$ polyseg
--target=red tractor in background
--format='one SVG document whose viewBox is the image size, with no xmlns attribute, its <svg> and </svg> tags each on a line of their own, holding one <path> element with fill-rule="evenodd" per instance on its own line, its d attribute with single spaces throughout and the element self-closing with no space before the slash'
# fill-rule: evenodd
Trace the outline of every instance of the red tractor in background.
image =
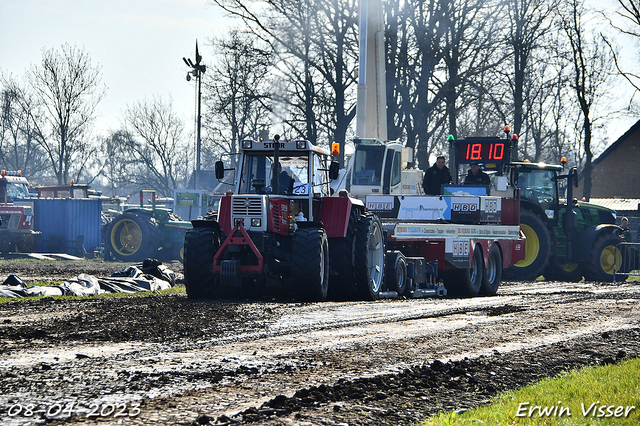
<svg viewBox="0 0 640 426">
<path fill-rule="evenodd" d="M 385 259 L 385 238 L 380 220 L 374 214 L 366 212 L 362 201 L 344 196 L 331 196 L 330 181 L 338 175 L 338 163 L 332 160 L 332 153 L 305 140 L 281 140 L 277 135 L 270 141 L 243 140 L 236 167 L 225 169 L 222 160 L 216 163 L 216 177 L 222 181 L 226 172 L 233 172 L 232 184 L 236 190 L 221 198 L 217 216 L 192 221 L 193 229 L 188 230 L 185 237 L 184 270 L 187 293 L 190 298 L 211 298 L 259 292 L 268 280 L 278 282 L 299 300 L 316 301 L 357 297 L 370 300 L 378 298 L 382 289 L 383 271 Z M 337 143 L 333 155 L 337 155 Z"/>
<path fill-rule="evenodd" d="M 15 202 L 30 197 L 29 190 L 29 185 L 27 179 L 22 176 L 20 171 L 14 172 L 8 172 L 3 169 L 0 174 L 0 253 L 4 254 L 15 251 L 28 252 L 35 250 L 36 242 L 41 233 L 33 230 L 34 225 L 33 220 L 33 207 L 28 205 L 16 205 Z"/>
</svg>

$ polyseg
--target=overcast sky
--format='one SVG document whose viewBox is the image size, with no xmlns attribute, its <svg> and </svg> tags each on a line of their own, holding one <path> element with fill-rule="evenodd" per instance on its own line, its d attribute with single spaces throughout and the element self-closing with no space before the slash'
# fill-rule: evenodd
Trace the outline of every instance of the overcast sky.
<svg viewBox="0 0 640 426">
<path fill-rule="evenodd" d="M 198 38 L 202 60 L 207 63 L 208 41 L 212 36 L 220 36 L 227 25 L 222 12 L 203 0 L 0 0 L 0 72 L 21 77 L 32 64 L 40 64 L 43 49 L 59 49 L 64 42 L 83 48 L 90 56 L 93 65 L 100 65 L 102 69 L 102 81 L 107 87 L 106 96 L 100 104 L 97 128 L 102 132 L 120 127 L 120 120 L 127 106 L 159 94 L 165 99 L 171 96 L 175 111 L 188 121 L 193 119 L 195 108 L 194 81 L 186 82 L 187 67 L 181 57 L 195 58 L 195 42 Z"/>
</svg>

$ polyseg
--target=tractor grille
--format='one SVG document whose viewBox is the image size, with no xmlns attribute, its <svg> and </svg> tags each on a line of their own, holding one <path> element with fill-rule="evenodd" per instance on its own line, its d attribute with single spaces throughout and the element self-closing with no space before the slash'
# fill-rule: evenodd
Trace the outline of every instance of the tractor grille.
<svg viewBox="0 0 640 426">
<path fill-rule="evenodd" d="M 233 197 L 232 208 L 232 216 L 252 216 L 261 217 L 263 213 L 262 210 L 262 198 L 260 197 L 253 198 L 247 197 L 239 197 L 235 196 L 237 197 Z"/>
<path fill-rule="evenodd" d="M 272 222 L 274 231 L 276 232 L 280 232 L 281 215 L 280 208 L 280 204 L 278 203 L 272 203 L 271 206 L 273 214 L 273 220 Z"/>
</svg>

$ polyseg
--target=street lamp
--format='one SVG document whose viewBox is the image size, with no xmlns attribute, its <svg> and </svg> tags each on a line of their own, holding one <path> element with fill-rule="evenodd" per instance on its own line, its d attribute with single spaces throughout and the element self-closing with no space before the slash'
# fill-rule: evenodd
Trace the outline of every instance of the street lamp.
<svg viewBox="0 0 640 426">
<path fill-rule="evenodd" d="M 196 80 L 197 100 L 197 123 L 196 136 L 197 140 L 196 157 L 196 169 L 194 177 L 194 189 L 198 190 L 200 168 L 201 146 L 201 86 L 202 74 L 204 74 L 206 70 L 206 66 L 201 63 L 202 58 L 199 53 L 197 40 L 196 39 L 195 59 L 195 63 L 189 59 L 183 57 L 183 60 L 187 66 L 192 69 L 187 73 L 186 80 L 190 81 L 193 76 Z"/>
</svg>

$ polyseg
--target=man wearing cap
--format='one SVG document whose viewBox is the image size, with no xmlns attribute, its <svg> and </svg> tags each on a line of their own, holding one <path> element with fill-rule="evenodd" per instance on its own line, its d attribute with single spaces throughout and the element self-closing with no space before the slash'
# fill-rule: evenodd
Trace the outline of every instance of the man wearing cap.
<svg viewBox="0 0 640 426">
<path fill-rule="evenodd" d="M 464 181 L 464 185 L 490 185 L 490 178 L 486 173 L 481 170 L 478 162 L 472 162 L 470 165 L 470 169 Z"/>
<path fill-rule="evenodd" d="M 451 181 L 451 176 L 449 170 L 445 165 L 445 160 L 444 156 L 438 156 L 436 163 L 425 172 L 423 179 L 423 188 L 426 195 L 441 195 L 441 184 L 449 184 Z"/>
</svg>

